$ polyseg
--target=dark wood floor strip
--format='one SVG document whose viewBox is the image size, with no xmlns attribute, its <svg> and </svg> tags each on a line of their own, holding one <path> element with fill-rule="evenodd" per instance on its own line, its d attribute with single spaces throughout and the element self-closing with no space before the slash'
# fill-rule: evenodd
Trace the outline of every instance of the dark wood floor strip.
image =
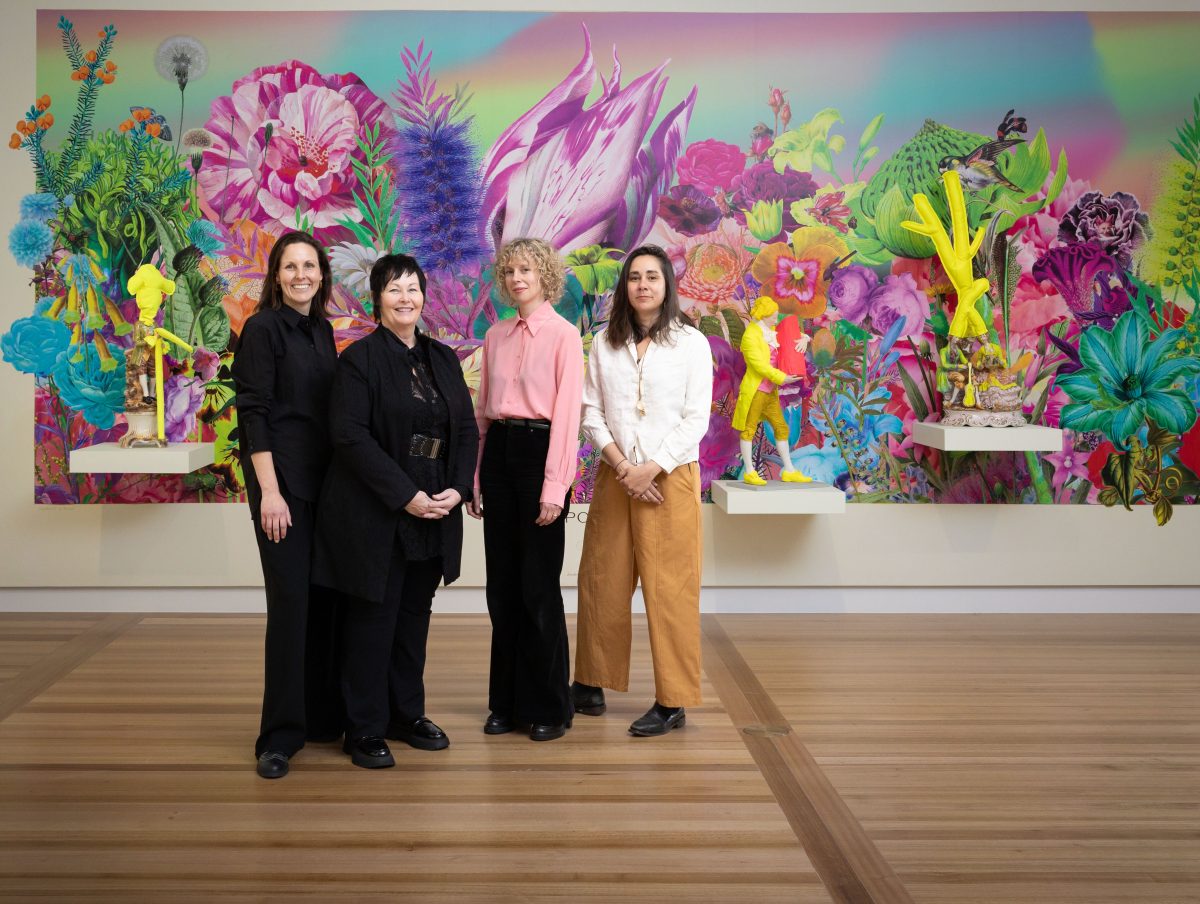
<svg viewBox="0 0 1200 904">
<path fill-rule="evenodd" d="M 912 904 L 913 899 L 791 727 L 722 627 L 718 616 L 706 615 L 703 620 L 706 671 L 721 700 L 768 783 L 788 821 L 834 901 L 840 904 Z"/>
<path fill-rule="evenodd" d="M 144 617 L 139 614 L 110 614 L 102 617 L 94 624 L 31 665 L 0 688 L 0 721 L 4 720 L 138 623 Z"/>
</svg>

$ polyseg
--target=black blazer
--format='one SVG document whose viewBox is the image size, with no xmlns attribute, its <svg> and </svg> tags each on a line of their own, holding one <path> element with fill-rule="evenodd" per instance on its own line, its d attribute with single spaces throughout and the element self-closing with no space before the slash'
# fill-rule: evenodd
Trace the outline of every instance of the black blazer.
<svg viewBox="0 0 1200 904">
<path fill-rule="evenodd" d="M 411 374 L 389 345 L 394 339 L 381 327 L 348 347 L 339 358 L 330 409 L 330 425 L 334 454 L 319 500 L 312 581 L 374 603 L 383 600 L 396 537 L 397 521 L 418 490 L 405 471 L 412 434 Z M 478 433 L 469 392 L 457 357 L 450 348 L 418 332 L 418 341 L 428 344 L 432 376 L 449 409 L 447 480 L 467 501 L 470 497 L 478 449 Z M 461 505 L 441 520 L 443 577 L 447 585 L 459 577 L 463 529 Z"/>
</svg>

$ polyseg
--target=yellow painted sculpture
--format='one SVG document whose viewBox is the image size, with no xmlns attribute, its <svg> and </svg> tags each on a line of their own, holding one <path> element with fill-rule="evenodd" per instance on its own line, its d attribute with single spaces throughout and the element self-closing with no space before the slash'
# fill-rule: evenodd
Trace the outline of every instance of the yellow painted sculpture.
<svg viewBox="0 0 1200 904">
<path fill-rule="evenodd" d="M 751 309 L 751 322 L 744 331 L 740 347 L 747 368 L 742 380 L 731 425 L 740 432 L 740 447 L 744 467 L 743 482 L 760 487 L 768 482 L 753 468 L 752 442 L 759 424 L 764 421 L 772 426 L 782 465 L 780 477 L 785 482 L 810 482 L 810 478 L 797 469 L 790 459 L 789 428 L 783 414 L 779 398 L 779 386 L 796 381 L 803 377 L 788 374 L 774 365 L 772 355 L 779 350 L 775 327 L 779 309 L 774 299 L 764 296 L 757 299 Z"/>
<path fill-rule="evenodd" d="M 965 200 L 959 173 L 949 169 L 942 176 L 951 222 L 951 236 L 925 194 L 915 194 L 912 200 L 921 222 L 903 221 L 904 228 L 929 238 L 957 295 L 958 303 L 949 324 L 947 343 L 938 356 L 937 388 L 943 395 L 942 423 L 948 426 L 1018 426 L 1027 423 L 1021 411 L 1022 387 L 1013 377 L 1030 363 L 1025 355 L 1011 368 L 1002 348 L 989 340 L 989 329 L 977 306 L 991 286 L 988 279 L 974 276 L 974 260 L 985 238 L 983 226 L 970 238 Z"/>
<path fill-rule="evenodd" d="M 164 277 L 154 265 L 146 264 L 139 267 L 127 283 L 127 289 L 136 299 L 139 316 L 134 328 L 132 347 L 126 353 L 125 413 L 129 429 L 119 442 L 120 447 L 154 446 L 162 447 L 167 445 L 165 434 L 163 363 L 164 345 L 169 340 L 189 352 L 193 350 L 191 346 L 164 328 L 156 326 L 156 319 L 165 295 L 173 295 L 176 283 Z M 151 383 L 151 359 L 153 363 L 153 383 Z"/>
</svg>

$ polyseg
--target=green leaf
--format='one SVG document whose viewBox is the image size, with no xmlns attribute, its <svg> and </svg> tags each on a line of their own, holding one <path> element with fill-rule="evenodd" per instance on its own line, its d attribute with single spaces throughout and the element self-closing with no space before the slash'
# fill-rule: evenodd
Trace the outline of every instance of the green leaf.
<svg viewBox="0 0 1200 904">
<path fill-rule="evenodd" d="M 734 348 L 740 348 L 740 344 L 745 330 L 745 323 L 734 309 L 726 307 L 720 308 L 720 313 L 724 320 L 727 327 L 730 345 Z"/>
<path fill-rule="evenodd" d="M 1165 526 L 1171 519 L 1173 512 L 1173 508 L 1171 502 L 1163 496 L 1156 501 L 1153 507 L 1153 512 L 1158 526 Z"/>
<path fill-rule="evenodd" d="M 725 338 L 721 320 L 712 315 L 703 315 L 700 319 L 698 328 L 704 336 Z"/>
<path fill-rule="evenodd" d="M 885 114 L 881 113 L 874 117 L 866 127 L 860 137 L 858 146 L 863 155 L 860 159 L 864 162 L 870 158 L 866 156 L 866 152 L 870 144 L 880 129 L 885 118 Z"/>
<path fill-rule="evenodd" d="M 197 321 L 196 343 L 218 354 L 226 350 L 229 344 L 230 332 L 230 323 L 228 315 L 222 305 L 203 307 L 198 316 Z"/>
<path fill-rule="evenodd" d="M 918 421 L 924 421 L 929 415 L 929 408 L 921 389 L 912 378 L 905 367 L 898 368 L 905 390 L 908 401 Z"/>
<path fill-rule="evenodd" d="M 1133 463 L 1133 456 L 1128 454 L 1111 453 L 1101 471 L 1108 487 L 1116 491 L 1119 500 L 1127 510 L 1131 510 L 1137 485 L 1137 475 Z"/>
</svg>

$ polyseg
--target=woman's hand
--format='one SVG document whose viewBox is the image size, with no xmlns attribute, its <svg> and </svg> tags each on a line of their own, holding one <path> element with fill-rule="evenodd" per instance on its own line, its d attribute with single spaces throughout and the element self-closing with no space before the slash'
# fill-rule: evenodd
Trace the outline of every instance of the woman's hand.
<svg viewBox="0 0 1200 904">
<path fill-rule="evenodd" d="M 419 491 L 405 507 L 405 511 L 417 518 L 436 520 L 444 516 L 437 504 L 423 491 Z"/>
<path fill-rule="evenodd" d="M 536 526 L 548 526 L 558 519 L 562 512 L 563 507 L 552 503 L 541 502 L 540 505 L 539 515 L 535 522 Z"/>
<path fill-rule="evenodd" d="M 657 504 L 662 502 L 663 498 L 655 482 L 655 478 L 662 473 L 661 468 L 651 460 L 628 468 L 618 477 L 618 481 L 630 497 Z"/>
<path fill-rule="evenodd" d="M 482 519 L 484 513 L 483 511 L 482 496 L 481 492 L 477 491 L 473 494 L 473 498 L 466 504 L 466 510 L 471 517 L 477 520 Z"/>
<path fill-rule="evenodd" d="M 286 536 L 287 530 L 292 524 L 290 509 L 280 493 L 276 491 L 264 491 L 260 508 L 260 520 L 263 533 L 272 541 L 278 543 Z"/>
<path fill-rule="evenodd" d="M 456 490 L 452 488 L 448 488 L 436 494 L 432 498 L 432 502 L 436 510 L 440 512 L 442 517 L 448 516 L 453 510 L 462 500 L 461 494 Z"/>
</svg>

